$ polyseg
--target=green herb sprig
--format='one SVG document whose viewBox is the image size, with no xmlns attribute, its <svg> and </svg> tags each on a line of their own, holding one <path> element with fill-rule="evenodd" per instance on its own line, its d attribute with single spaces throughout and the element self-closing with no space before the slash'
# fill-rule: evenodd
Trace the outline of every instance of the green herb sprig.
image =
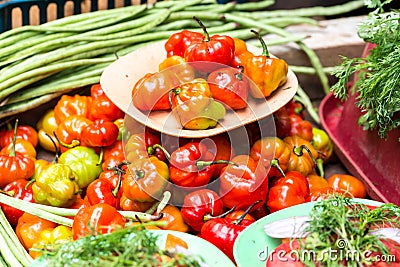
<svg viewBox="0 0 400 267">
<path fill-rule="evenodd" d="M 200 267 L 199 261 L 201 258 L 197 255 L 187 255 L 180 253 L 172 253 L 161 248 L 157 245 L 158 236 L 151 232 L 144 230 L 142 226 L 133 226 L 118 230 L 109 234 L 97 235 L 92 235 L 78 239 L 78 240 L 64 244 L 52 251 L 43 251 L 43 255 L 42 260 L 46 263 L 42 266 L 62 267 L 67 266 L 85 266 L 108 267 L 142 266 L 151 267 L 155 266 L 166 267 L 184 266 L 191 267 Z M 145 225 L 150 223 L 143 223 Z"/>
<path fill-rule="evenodd" d="M 346 260 L 346 266 L 364 266 L 364 264 L 371 264 L 373 260 L 367 252 L 375 252 L 384 255 L 388 255 L 388 248 L 381 242 L 379 237 L 369 233 L 371 229 L 386 226 L 400 227 L 399 221 L 400 209 L 398 206 L 391 204 L 385 204 L 372 210 L 367 205 L 355 202 L 354 200 L 341 194 L 337 194 L 330 198 L 316 203 L 310 214 L 310 223 L 305 231 L 311 233 L 301 244 L 301 251 L 312 251 L 314 258 L 302 257 L 301 259 L 306 266 L 315 266 L 315 260 L 317 259 L 321 266 L 343 266 L 343 260 Z M 332 257 L 326 252 L 333 252 Z"/>
<path fill-rule="evenodd" d="M 387 13 L 381 13 L 385 4 L 391 2 L 391 0 L 382 1 L 374 0 L 367 1 L 368 7 L 372 7 L 376 8 L 359 27 L 358 34 L 365 41 L 376 45 L 365 58 L 350 58 L 342 57 L 342 63 L 331 73 L 338 78 L 338 82 L 331 87 L 331 90 L 336 97 L 342 100 L 346 100 L 349 95 L 357 94 L 356 105 L 363 113 L 358 122 L 362 126 L 364 130 L 378 130 L 378 135 L 382 138 L 386 138 L 389 132 L 400 127 L 400 116 L 398 116 L 400 109 L 400 10 L 393 10 Z M 347 85 L 354 74 L 357 78 L 350 90 L 347 90 Z"/>
</svg>

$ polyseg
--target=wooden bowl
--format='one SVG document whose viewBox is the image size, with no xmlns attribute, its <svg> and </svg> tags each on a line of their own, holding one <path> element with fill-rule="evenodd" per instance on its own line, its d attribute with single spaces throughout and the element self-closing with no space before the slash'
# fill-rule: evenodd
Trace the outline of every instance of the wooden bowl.
<svg viewBox="0 0 400 267">
<path fill-rule="evenodd" d="M 204 130 L 191 130 L 183 129 L 182 125 L 176 120 L 171 111 L 160 111 L 144 112 L 138 109 L 132 104 L 131 97 L 131 91 L 136 82 L 146 74 L 157 72 L 159 64 L 166 58 L 166 53 L 163 41 L 150 44 L 120 58 L 106 68 L 102 74 L 100 81 L 102 87 L 108 97 L 122 110 L 128 115 L 144 125 L 167 135 L 176 136 L 187 138 L 199 138 L 216 135 L 224 132 L 233 130 L 237 128 L 264 118 L 272 114 L 291 100 L 295 94 L 298 86 L 298 82 L 294 73 L 290 69 L 288 73 L 287 82 L 279 88 L 270 96 L 266 98 L 258 99 L 253 98 L 249 95 L 247 108 L 235 111 L 229 110 L 224 117 L 215 128 Z M 261 49 L 249 45 L 248 49 L 254 53 L 261 54 Z"/>
</svg>

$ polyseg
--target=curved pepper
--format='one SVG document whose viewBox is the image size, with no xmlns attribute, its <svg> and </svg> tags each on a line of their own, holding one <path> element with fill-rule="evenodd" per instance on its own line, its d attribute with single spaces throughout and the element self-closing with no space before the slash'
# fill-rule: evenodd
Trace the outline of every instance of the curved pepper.
<svg viewBox="0 0 400 267">
<path fill-rule="evenodd" d="M 277 137 L 264 137 L 264 138 L 257 140 L 253 145 L 250 150 L 250 155 L 256 162 L 260 162 L 265 168 L 269 170 L 268 176 L 273 177 L 284 175 L 290 158 L 290 149 L 284 141 Z"/>
<path fill-rule="evenodd" d="M 41 250 L 47 250 L 52 251 L 63 244 L 73 241 L 72 234 L 72 228 L 65 226 L 61 225 L 51 229 L 46 229 L 40 232 L 40 236 L 32 246 L 29 252 L 33 259 L 39 258 L 42 254 Z"/>
<path fill-rule="evenodd" d="M 227 165 L 222 171 L 220 177 L 220 185 L 219 194 L 222 198 L 224 205 L 228 208 L 247 209 L 255 202 L 259 200 L 262 202 L 258 206 L 262 205 L 266 200 L 268 189 L 268 179 L 266 171 L 264 167 L 256 162 L 248 155 L 238 155 L 232 159 L 232 162 L 236 163 L 236 165 Z"/>
<path fill-rule="evenodd" d="M 148 202 L 152 202 L 160 197 L 164 191 L 167 185 L 170 175 L 168 166 L 165 162 L 161 161 L 152 155 L 151 157 L 147 158 L 138 159 L 133 162 L 129 166 L 129 171 L 125 176 L 123 180 L 123 191 L 128 198 L 135 201 Z"/>
<path fill-rule="evenodd" d="M 37 131 L 38 129 L 38 140 L 41 147 L 47 151 L 56 152 L 56 147 L 54 146 L 54 142 L 57 146 L 58 140 L 54 137 L 54 133 L 58 125 L 55 119 L 54 114 L 54 109 L 50 109 L 40 118 L 36 125 Z"/>
<path fill-rule="evenodd" d="M 214 156 L 203 143 L 197 142 L 191 142 L 182 146 L 176 150 L 171 154 L 170 163 L 170 178 L 173 183 L 179 186 L 188 187 L 195 187 L 207 185 L 210 180 L 214 172 L 215 167 L 212 163 Z"/>
<path fill-rule="evenodd" d="M 60 207 L 68 207 L 73 204 L 79 191 L 79 186 L 76 181 L 77 177 L 76 175 L 69 166 L 64 164 L 58 163 L 53 163 L 43 170 L 37 178 L 32 187 L 33 193 L 34 198 L 36 203 L 53 206 Z"/>
<path fill-rule="evenodd" d="M 72 171 L 75 175 L 75 182 L 78 184 L 79 188 L 84 188 L 88 186 L 91 182 L 98 178 L 103 169 L 98 164 L 100 158 L 98 154 L 93 149 L 88 147 L 79 146 L 71 149 L 61 154 L 58 161 L 59 163 L 67 165 Z"/>
<path fill-rule="evenodd" d="M 287 79 L 288 69 L 288 64 L 284 60 L 270 57 L 267 46 L 261 36 L 257 32 L 257 36 L 260 41 L 263 48 L 263 51 L 261 55 L 253 57 L 246 61 L 244 65 L 245 70 L 245 74 L 254 82 L 256 86 L 250 86 L 250 92 L 253 97 L 258 98 L 262 98 L 270 96 L 278 87 L 286 83 Z"/>
<path fill-rule="evenodd" d="M 290 171 L 297 171 L 301 173 L 306 176 L 314 171 L 316 163 L 315 160 L 318 156 L 317 152 L 311 144 L 310 142 L 296 135 L 292 136 L 284 137 L 284 142 L 288 145 L 291 151 L 290 159 L 289 160 L 287 170 Z"/>
</svg>

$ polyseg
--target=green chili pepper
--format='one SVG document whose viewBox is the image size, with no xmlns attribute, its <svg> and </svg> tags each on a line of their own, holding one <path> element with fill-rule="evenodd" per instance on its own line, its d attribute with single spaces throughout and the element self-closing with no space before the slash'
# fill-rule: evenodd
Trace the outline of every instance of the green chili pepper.
<svg viewBox="0 0 400 267">
<path fill-rule="evenodd" d="M 210 103 L 194 118 L 185 123 L 184 126 L 187 129 L 196 129 L 196 130 L 212 128 L 216 126 L 218 122 L 218 120 L 223 119 L 226 113 L 225 107 L 220 103 L 211 99 L 210 98 Z"/>
</svg>

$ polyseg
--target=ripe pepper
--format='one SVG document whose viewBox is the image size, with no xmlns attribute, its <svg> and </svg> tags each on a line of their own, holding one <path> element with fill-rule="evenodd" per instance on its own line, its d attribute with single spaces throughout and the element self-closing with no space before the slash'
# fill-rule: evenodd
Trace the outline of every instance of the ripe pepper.
<svg viewBox="0 0 400 267">
<path fill-rule="evenodd" d="M 58 125 L 55 119 L 54 114 L 54 109 L 49 109 L 51 110 L 46 111 L 44 115 L 40 118 L 36 125 L 36 129 L 38 130 L 38 140 L 41 147 L 47 151 L 56 152 L 56 148 L 53 143 L 58 144 L 57 140 L 54 136 L 54 132 L 55 132 Z"/>
<path fill-rule="evenodd" d="M 199 24 L 203 31 L 204 38 L 200 41 L 195 41 L 190 45 L 189 45 L 184 53 L 184 57 L 187 62 L 207 62 L 220 63 L 218 64 L 204 64 L 198 63 L 193 67 L 198 70 L 204 72 L 210 72 L 222 66 L 220 64 L 231 66 L 233 59 L 234 59 L 235 45 L 233 38 L 226 35 L 216 35 L 210 36 L 206 28 L 201 21 L 194 17 L 194 18 Z"/>
<path fill-rule="evenodd" d="M 18 125 L 18 123 L 16 123 L 16 139 L 21 139 L 25 140 L 29 142 L 36 148 L 36 147 L 38 143 L 38 134 L 36 130 L 36 129 L 31 126 L 27 125 Z M 0 148 L 6 147 L 7 146 L 13 142 L 15 131 L 15 129 L 10 126 L 9 129 L 0 131 Z"/>
<path fill-rule="evenodd" d="M 168 39 L 165 44 L 165 49 L 167 53 L 167 57 L 176 56 L 178 56 L 183 57 L 186 50 L 188 46 L 190 46 L 193 42 L 197 42 L 202 41 L 204 37 L 203 34 L 196 32 L 188 30 L 182 30 L 182 31 L 172 34 Z"/>
<path fill-rule="evenodd" d="M 327 180 L 328 184 L 336 191 L 341 192 L 348 194 L 352 197 L 359 198 L 366 198 L 367 192 L 366 188 L 363 182 L 358 178 L 351 175 L 343 174 L 332 174 Z"/>
<path fill-rule="evenodd" d="M 99 119 L 107 121 L 114 121 L 125 116 L 124 112 L 117 107 L 107 96 L 102 89 L 100 84 L 93 84 L 90 89 L 91 93 L 92 103 L 90 107 L 88 115 L 88 119 L 94 121 Z"/>
<path fill-rule="evenodd" d="M 38 159 L 36 160 L 35 161 L 35 172 L 31 179 L 32 180 L 36 180 L 36 179 L 40 174 L 47 166 L 51 164 L 52 163 L 48 161 L 43 159 Z"/>
<path fill-rule="evenodd" d="M 92 123 L 92 121 L 83 116 L 77 115 L 71 115 L 63 121 L 59 123 L 55 132 L 56 136 L 59 141 L 60 145 L 60 151 L 63 152 L 67 151 L 70 148 L 77 145 L 86 145 L 81 142 L 81 133 L 83 129 Z"/>
<path fill-rule="evenodd" d="M 23 213 L 23 215 L 19 218 L 18 223 L 16 227 L 15 232 L 19 240 L 25 249 L 29 250 L 33 245 L 40 237 L 40 233 L 44 230 L 49 229 L 54 229 L 58 225 L 55 223 L 27 213 Z"/>
<path fill-rule="evenodd" d="M 183 127 L 187 129 L 206 129 L 216 126 L 219 119 L 222 119 L 225 115 L 226 111 L 222 104 L 213 100 L 212 101 L 211 92 L 207 81 L 201 78 L 197 78 L 188 83 L 180 85 L 180 86 L 172 90 L 170 96 L 171 105 L 173 112 L 180 122 Z"/>
<path fill-rule="evenodd" d="M 144 158 L 148 158 L 150 156 L 154 156 L 163 161 L 167 160 L 164 151 L 165 151 L 159 144 L 161 143 L 160 136 L 152 130 L 146 128 L 144 133 L 139 133 L 131 135 L 125 145 L 125 149 L 126 159 L 129 162 L 133 162 L 138 159 Z"/>
<path fill-rule="evenodd" d="M 59 207 L 68 207 L 75 201 L 76 197 L 79 192 L 79 186 L 77 182 L 77 176 L 68 165 L 63 164 L 59 163 L 52 163 L 42 171 L 40 175 L 36 179 L 32 187 L 34 199 L 36 203 L 54 206 Z"/>
<path fill-rule="evenodd" d="M 90 205 L 94 205 L 98 203 L 105 203 L 110 205 L 118 209 L 120 208 L 120 199 L 122 195 L 122 190 L 120 190 L 120 184 L 122 180 L 116 185 L 115 185 L 109 180 L 105 178 L 100 178 L 93 181 L 87 186 L 86 191 L 86 195 Z M 121 174 L 120 179 L 122 179 Z"/>
<path fill-rule="evenodd" d="M 106 121 L 101 119 L 97 119 L 92 123 L 83 128 L 80 137 L 82 142 L 86 145 L 92 147 L 104 147 L 112 145 L 117 139 L 119 131 L 117 125 L 110 121 Z"/>
<path fill-rule="evenodd" d="M 2 191 L 8 195 L 28 202 L 34 202 L 32 188 L 32 183 L 27 184 L 29 181 L 25 179 L 18 179 L 6 185 Z M 22 216 L 24 212 L 20 210 L 5 204 L 1 202 L 0 206 L 9 222 L 12 226 L 16 226 L 18 222 L 18 219 Z"/>
<path fill-rule="evenodd" d="M 161 229 L 167 230 L 171 230 L 183 232 L 187 232 L 189 231 L 189 227 L 188 226 L 185 222 L 182 216 L 181 212 L 176 206 L 170 205 L 166 205 L 162 210 L 163 217 L 158 221 L 162 222 L 166 222 L 166 225 L 160 226 Z"/>
<path fill-rule="evenodd" d="M 154 202 L 144 202 L 134 201 L 126 197 L 126 196 L 122 189 L 122 194 L 120 200 L 120 209 L 126 211 L 146 212 L 148 210 L 154 205 Z"/>
<path fill-rule="evenodd" d="M 284 107 L 289 115 L 294 114 L 298 115 L 299 116 L 303 119 L 305 119 L 305 109 L 304 105 L 300 102 L 294 99 L 291 99 Z"/>
<path fill-rule="evenodd" d="M 123 180 L 123 191 L 128 198 L 135 201 L 146 202 L 152 202 L 160 197 L 167 185 L 170 175 L 168 166 L 165 162 L 161 161 L 152 155 L 151 157 L 147 158 L 138 159 L 133 162 L 128 166 L 129 170 L 126 174 Z"/>
<path fill-rule="evenodd" d="M 313 138 L 313 128 L 312 124 L 308 121 L 303 119 L 298 115 L 294 114 L 289 115 L 289 116 L 291 124 L 291 127 L 289 135 L 297 135 L 304 139 L 310 142 Z"/>
<path fill-rule="evenodd" d="M 275 122 L 276 133 L 277 137 L 282 139 L 290 135 L 291 128 L 292 128 L 291 124 L 291 120 L 287 111 L 284 106 L 273 113 L 274 122 Z"/>
<path fill-rule="evenodd" d="M 27 179 L 34 175 L 35 169 L 35 165 L 33 160 L 29 157 L 27 157 L 20 153 L 15 151 L 16 134 L 17 128 L 17 122 L 14 129 L 14 137 L 10 154 L 0 154 L 0 188 L 2 188 L 6 185 L 16 180 L 21 179 Z"/>
<path fill-rule="evenodd" d="M 103 162 L 101 166 L 103 171 L 107 171 L 107 169 L 118 165 L 125 160 L 124 147 L 124 143 L 120 140 L 118 140 L 115 142 L 110 146 L 104 148 L 103 153 Z"/>
<path fill-rule="evenodd" d="M 231 160 L 237 164 L 233 165 L 227 165 L 222 171 L 220 177 L 220 185 L 219 194 L 222 198 L 225 207 L 230 209 L 235 207 L 238 209 L 246 209 L 252 205 L 256 200 L 261 200 L 260 206 L 261 204 L 266 201 L 268 190 L 268 179 L 266 169 L 260 164 L 259 164 L 248 155 L 238 155 Z"/>
<path fill-rule="evenodd" d="M 255 84 L 257 86 L 250 86 L 250 92 L 253 97 L 258 98 L 262 98 L 270 96 L 278 87 L 286 83 L 287 79 L 288 68 L 288 64 L 284 60 L 270 57 L 267 46 L 260 34 L 253 31 L 257 36 L 260 41 L 263 48 L 263 51 L 261 55 L 256 55 L 248 60 L 244 63 L 245 73 Z"/>
<path fill-rule="evenodd" d="M 305 203 L 307 198 L 309 194 L 309 187 L 308 182 L 305 176 L 300 173 L 296 171 L 290 171 L 286 173 L 286 177 L 282 177 L 275 180 L 270 189 L 268 196 L 267 206 L 269 207 L 271 213 L 298 204 Z"/>
<path fill-rule="evenodd" d="M 54 108 L 54 117 L 58 125 L 66 119 L 73 115 L 79 115 L 87 118 L 92 104 L 93 99 L 89 96 L 82 96 L 77 94 L 73 96 L 63 95 L 59 100 Z"/>
<path fill-rule="evenodd" d="M 287 170 L 290 171 L 297 171 L 301 173 L 306 176 L 313 172 L 316 163 L 315 160 L 318 156 L 317 151 L 313 147 L 310 142 L 296 135 L 292 136 L 284 137 L 284 142 L 288 145 L 291 151 L 290 159 L 289 160 Z"/>
<path fill-rule="evenodd" d="M 61 154 L 58 160 L 59 163 L 66 165 L 71 169 L 75 176 L 75 181 L 81 189 L 86 187 L 93 181 L 98 178 L 103 169 L 98 164 L 100 156 L 95 152 L 93 148 L 79 146 L 76 147 L 72 148 L 65 152 Z"/>
<path fill-rule="evenodd" d="M 170 161 L 170 178 L 173 183 L 179 186 L 188 187 L 198 187 L 208 184 L 214 172 L 215 167 L 212 163 L 214 156 L 208 149 L 206 145 L 200 142 L 190 142 L 180 147 L 171 154 Z"/>
<path fill-rule="evenodd" d="M 181 213 L 184 220 L 194 231 L 199 232 L 206 221 L 211 219 L 215 216 L 223 215 L 224 209 L 224 205 L 222 200 L 217 193 L 209 189 L 200 189 L 187 194 L 184 199 L 183 205 L 181 209 Z"/>
<path fill-rule="evenodd" d="M 140 110 L 144 111 L 159 110 L 168 110 L 171 108 L 168 95 L 171 90 L 180 84 L 178 77 L 171 71 L 161 71 L 163 72 L 151 73 L 147 74 L 137 81 L 132 90 L 131 95 L 133 105 Z"/>
<path fill-rule="evenodd" d="M 177 77 L 180 83 L 184 83 L 192 81 L 195 77 L 195 71 L 191 66 L 190 64 L 186 62 L 184 58 L 179 56 L 174 55 L 166 58 L 159 64 L 159 70 L 160 72 L 165 71 L 172 74 Z"/>
<path fill-rule="evenodd" d="M 233 247 L 236 239 L 239 234 L 248 226 L 252 224 L 252 220 L 244 219 L 254 205 L 251 205 L 238 219 L 224 218 L 217 218 L 210 220 L 205 223 L 201 229 L 200 236 L 201 237 L 206 240 L 213 244 L 226 254 L 234 262 L 233 251 Z M 255 202 L 254 204 L 259 203 Z"/>
<path fill-rule="evenodd" d="M 91 234 L 95 235 L 100 234 L 105 234 L 110 233 L 118 229 L 123 228 L 126 222 L 125 217 L 120 214 L 117 209 L 108 204 L 103 203 L 99 203 L 92 206 L 80 208 L 74 219 L 72 227 L 73 237 L 74 240 Z"/>
<path fill-rule="evenodd" d="M 15 143 L 11 143 L 1 149 L 0 154 L 8 154 L 12 153 L 12 150 L 15 149 L 15 152 L 19 152 L 20 153 L 24 156 L 30 158 L 35 161 L 36 159 L 37 153 L 35 147 L 29 142 L 25 140 L 21 139 L 17 139 L 16 138 Z"/>
<path fill-rule="evenodd" d="M 317 166 L 321 176 L 324 177 L 323 164 L 329 161 L 333 153 L 333 144 L 327 133 L 323 130 L 318 128 L 313 127 L 312 129 L 313 137 L 311 141 L 312 146 L 315 148 L 319 155 L 317 159 L 316 160 Z"/>
<path fill-rule="evenodd" d="M 221 102 L 233 110 L 244 109 L 247 105 L 248 92 L 249 88 L 247 77 L 243 74 L 244 68 L 240 67 L 236 69 L 229 67 L 218 69 L 210 73 L 207 79 L 210 89 L 213 98 Z"/>
<path fill-rule="evenodd" d="M 319 190 L 322 188 L 329 187 L 329 185 L 326 179 L 316 174 L 313 173 L 306 176 L 307 180 L 308 181 L 310 194 L 314 192 L 315 191 Z"/>
<path fill-rule="evenodd" d="M 72 234 L 72 229 L 69 227 L 63 225 L 59 225 L 53 229 L 46 229 L 40 232 L 40 234 L 38 238 L 29 251 L 29 255 L 34 259 L 39 258 L 42 254 L 41 250 L 47 250 L 51 252 L 59 246 L 66 243 L 73 241 Z"/>
<path fill-rule="evenodd" d="M 254 56 L 254 54 L 249 51 L 248 50 L 246 42 L 242 40 L 237 38 L 233 38 L 234 42 L 235 50 L 234 54 L 234 58 L 232 62 L 232 67 L 236 68 L 240 66 L 243 66 L 245 62 Z"/>
<path fill-rule="evenodd" d="M 268 177 L 284 176 L 284 172 L 286 171 L 289 160 L 291 155 L 290 149 L 285 142 L 281 139 L 277 137 L 264 137 L 256 141 L 252 146 L 250 150 L 250 155 L 256 162 L 260 162 L 268 171 L 269 168 Z"/>
</svg>

